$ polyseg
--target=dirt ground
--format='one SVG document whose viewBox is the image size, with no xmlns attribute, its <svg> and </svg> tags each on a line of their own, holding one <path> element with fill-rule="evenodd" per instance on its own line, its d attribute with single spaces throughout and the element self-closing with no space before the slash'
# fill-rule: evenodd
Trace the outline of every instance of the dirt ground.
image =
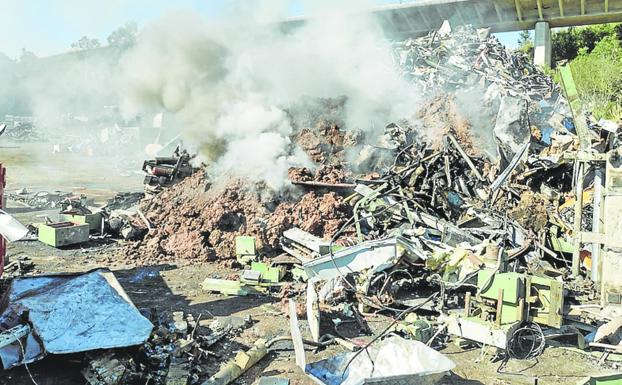
<svg viewBox="0 0 622 385">
<path fill-rule="evenodd" d="M 279 312 L 281 299 L 269 296 L 253 297 L 230 297 L 207 293 L 201 290 L 200 284 L 207 277 L 223 277 L 238 272 L 224 267 L 218 262 L 177 263 L 156 264 L 138 267 L 120 253 L 124 245 L 113 242 L 90 242 L 85 245 L 64 249 L 51 248 L 36 241 L 25 241 L 11 244 L 8 250 L 9 261 L 21 256 L 28 256 L 35 264 L 34 274 L 57 272 L 78 272 L 100 267 L 110 268 L 138 308 L 154 308 L 160 312 L 184 311 L 202 319 L 218 316 L 236 315 L 243 316 L 250 315 L 254 321 L 253 325 L 234 338 L 218 343 L 214 348 L 215 355 L 209 365 L 212 374 L 223 361 L 233 357 L 235 351 L 249 347 L 257 338 L 269 338 L 289 334 L 288 318 Z M 441 350 L 458 365 L 452 373 L 438 384 L 449 385 L 478 385 L 530 384 L 551 385 L 575 384 L 584 376 L 616 372 L 616 364 L 609 362 L 599 364 L 598 358 L 560 348 L 547 348 L 544 354 L 535 361 L 511 361 L 499 372 L 501 362 L 494 360 L 479 349 L 463 350 L 448 341 Z M 21 149 L 0 149 L 0 160 L 8 166 L 8 189 L 29 188 L 75 190 L 87 191 L 101 201 L 119 191 L 139 190 L 142 177 L 138 175 L 120 176 L 118 170 L 111 166 L 109 176 L 99 177 L 78 165 L 71 172 L 61 165 L 74 159 L 71 155 L 51 156 L 43 169 L 25 154 L 30 153 Z M 292 347 L 287 341 L 274 346 L 266 358 L 235 382 L 235 384 L 255 384 L 261 376 L 277 376 L 289 378 L 293 385 L 309 385 L 314 383 L 295 365 Z M 80 372 L 80 359 L 73 356 L 49 356 L 29 367 L 35 381 L 40 385 L 64 384 L 69 385 L 86 384 Z M 9 371 L 0 372 L 0 384 L 26 385 L 33 383 L 23 366 Z M 27 211 L 9 202 L 9 207 L 23 224 L 40 221 L 43 215 L 53 216 L 57 210 Z M 330 356 L 342 350 L 337 346 L 319 352 L 307 350 L 307 362 Z M 372 330 L 380 330 L 391 320 L 380 316 L 366 319 Z M 94 162 L 87 167 L 104 167 L 105 165 Z M 306 322 L 302 319 L 303 334 L 307 331 Z"/>
</svg>

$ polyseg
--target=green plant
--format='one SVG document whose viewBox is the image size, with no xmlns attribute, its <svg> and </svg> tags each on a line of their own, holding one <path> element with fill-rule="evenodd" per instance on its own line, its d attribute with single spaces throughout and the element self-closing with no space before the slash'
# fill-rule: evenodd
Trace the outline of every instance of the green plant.
<svg viewBox="0 0 622 385">
<path fill-rule="evenodd" d="M 578 55 L 570 64 L 579 94 L 586 108 L 594 113 L 597 118 L 604 118 L 614 120 L 622 120 L 622 47 L 617 36 L 613 34 L 602 38 L 590 52 L 581 49 Z"/>
</svg>

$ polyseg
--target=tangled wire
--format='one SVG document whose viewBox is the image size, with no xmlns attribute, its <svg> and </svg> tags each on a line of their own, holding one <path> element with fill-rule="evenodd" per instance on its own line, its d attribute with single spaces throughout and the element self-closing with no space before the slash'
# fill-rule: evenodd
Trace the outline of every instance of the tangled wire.
<svg viewBox="0 0 622 385">
<path fill-rule="evenodd" d="M 529 322 L 523 324 L 511 334 L 508 340 L 506 348 L 507 358 L 522 360 L 537 358 L 544 350 L 546 342 L 545 337 L 541 328 L 538 324 Z"/>
</svg>

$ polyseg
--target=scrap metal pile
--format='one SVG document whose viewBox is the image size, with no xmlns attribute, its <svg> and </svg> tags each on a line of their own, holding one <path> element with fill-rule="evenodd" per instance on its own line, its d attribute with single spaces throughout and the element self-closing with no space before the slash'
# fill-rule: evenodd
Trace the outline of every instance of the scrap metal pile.
<svg viewBox="0 0 622 385">
<path fill-rule="evenodd" d="M 28 142 L 41 141 L 44 139 L 41 132 L 37 127 L 37 119 L 29 116 L 21 116 L 5 115 L 4 120 L 4 125 L 3 129 L 0 129 L 0 135 L 4 134 L 9 140 L 16 142 Z"/>
<path fill-rule="evenodd" d="M 394 44 L 396 66 L 429 100 L 409 117 L 388 124 L 377 138 L 342 128 L 335 112 L 344 107 L 344 99 L 317 102 L 328 111 L 316 114 L 314 122 L 293 122 L 292 142 L 302 148 L 316 164 L 316 169 L 290 168 L 291 189 L 274 193 L 264 183 L 252 184 L 238 179 L 218 183 L 190 165 L 191 155 L 178 150 L 174 156 L 145 162 L 149 199 L 127 194 L 110 201 L 103 213 L 109 227 L 127 239 L 139 238 L 123 247 L 122 256 L 137 263 L 226 261 L 240 270 L 239 279 L 221 279 L 221 273 L 204 280 L 203 290 L 238 296 L 279 294 L 283 307 L 274 314 L 288 313 L 291 336 L 266 336 L 212 373 L 203 370 L 210 361 L 209 347 L 248 322 L 230 317 L 209 324 L 180 313 L 174 314 L 172 325 L 160 326 L 147 337 L 152 325 L 125 302 L 120 303 L 145 324 L 138 342 L 96 347 L 113 348 L 141 344 L 144 361 L 122 358 L 119 351 L 93 357 L 84 373 L 90 384 L 127 384 L 138 379 L 154 384 L 229 384 L 266 355 L 276 342 L 293 341 L 297 364 L 319 384 L 359 384 L 374 376 L 374 382 L 417 381 L 433 384 L 454 367 L 453 361 L 436 351 L 456 336 L 474 345 L 495 347 L 501 360 L 536 358 L 547 346 L 562 345 L 620 353 L 622 320 L 615 310 L 603 315 L 603 303 L 622 303 L 622 294 L 605 273 L 604 255 L 617 262 L 616 247 L 622 247 L 616 220 L 611 234 L 602 198 L 614 214 L 622 204 L 620 194 L 604 194 L 603 190 L 622 192 L 622 151 L 619 126 L 609 121 L 586 122 L 567 87 L 569 105 L 559 86 L 522 56 L 510 53 L 487 31 L 466 26 L 450 31 L 445 27 L 426 36 Z M 303 344 L 321 349 L 335 342 L 351 351 L 306 365 Z M 86 233 L 106 226 L 89 228 L 89 211 L 79 209 L 85 204 L 71 201 L 63 205 L 67 215 L 83 216 Z M 5 368 L 33 358 L 18 350 L 0 351 Z M 57 352 L 36 324 L 40 336 L 35 357 Z M 371 330 L 366 317 L 386 315 L 385 329 Z M 297 316 L 305 316 L 310 335 L 303 339 Z M 34 331 L 17 329 L 23 340 Z M 219 328 L 219 321 L 240 325 Z M 296 301 L 306 301 L 301 310 Z"/>
<path fill-rule="evenodd" d="M 152 196 L 162 191 L 164 187 L 169 187 L 176 183 L 193 174 L 196 170 L 190 163 L 193 158 L 186 150 L 178 146 L 174 151 L 172 157 L 157 157 L 152 160 L 146 160 L 143 164 L 143 170 L 146 174 L 144 181 L 145 188 L 145 192 L 148 196 Z"/>
<path fill-rule="evenodd" d="M 392 315 L 394 322 L 363 349 L 390 332 L 434 346 L 442 345 L 450 335 L 497 348 L 505 358 L 532 358 L 542 353 L 546 344 L 564 344 L 556 339 L 571 336 L 582 347 L 617 349 L 605 342 L 617 339 L 618 329 L 604 337 L 595 333 L 607 318 L 590 317 L 581 309 L 600 308 L 601 293 L 590 278 L 597 267 L 590 242 L 577 242 L 576 209 L 581 211 L 579 231 L 592 230 L 595 195 L 599 182 L 576 160 L 582 148 L 585 163 L 591 160 L 620 159 L 618 126 L 609 121 L 585 125 L 581 116 L 577 122 L 559 86 L 522 56 L 510 53 L 487 31 L 462 26 L 454 31 L 438 31 L 421 38 L 395 44 L 396 64 L 417 89 L 423 89 L 430 100 L 409 118 L 388 124 L 380 137 L 363 139 L 354 131 L 345 131 L 333 123 L 299 128 L 292 138 L 319 166 L 314 170 L 290 168 L 289 178 L 298 194 L 270 195 L 263 185 L 248 188 L 240 181 L 216 188 L 200 172 L 159 194 L 142 207 L 154 227 L 142 241 L 128 245 L 126 254 L 137 260 L 206 260 L 235 258 L 244 268 L 238 281 L 208 278 L 202 286 L 206 290 L 231 295 L 263 294 L 280 290 L 284 281 L 290 281 L 289 297 L 306 294 L 307 318 L 315 344 L 323 334 L 339 335 L 338 322 L 333 330 L 320 329 L 320 308 L 365 328 L 364 315 L 372 312 Z M 328 384 L 336 366 L 308 365 L 309 375 Z M 299 334 L 293 321 L 292 337 Z M 350 150 L 359 157 L 343 156 Z M 288 314 L 297 313 L 294 302 Z M 583 202 L 577 205 L 577 190 Z"/>
</svg>

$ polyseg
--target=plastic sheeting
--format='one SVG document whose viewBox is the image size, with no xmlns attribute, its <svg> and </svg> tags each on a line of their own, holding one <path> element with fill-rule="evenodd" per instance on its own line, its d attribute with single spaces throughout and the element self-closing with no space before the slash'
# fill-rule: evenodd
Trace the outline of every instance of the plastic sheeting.
<svg viewBox="0 0 622 385">
<path fill-rule="evenodd" d="M 359 354 L 348 364 L 354 353 L 343 354 L 307 365 L 306 370 L 318 383 L 328 385 L 360 385 L 370 383 L 379 384 L 430 385 L 434 384 L 455 367 L 454 363 L 444 355 L 418 341 L 408 340 L 398 337 L 392 337 L 383 341 L 376 346 L 369 349 L 369 355 L 364 352 Z"/>
<path fill-rule="evenodd" d="M 28 321 L 32 329 L 31 334 L 19 341 L 0 349 L 0 358 L 5 369 L 40 359 L 47 353 L 60 354 L 82 352 L 91 350 L 126 347 L 140 344 L 147 340 L 153 328 L 151 322 L 141 315 L 110 271 L 101 269 L 78 275 L 54 275 L 16 278 L 4 296 L 0 324 L 4 330 Z"/>
</svg>

